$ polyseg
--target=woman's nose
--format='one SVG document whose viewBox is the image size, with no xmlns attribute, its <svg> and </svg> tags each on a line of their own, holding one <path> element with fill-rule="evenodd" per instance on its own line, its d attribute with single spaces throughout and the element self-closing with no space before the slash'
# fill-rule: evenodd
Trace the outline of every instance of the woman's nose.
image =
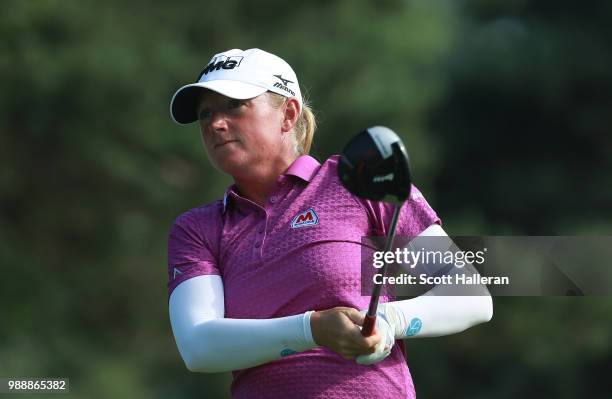
<svg viewBox="0 0 612 399">
<path fill-rule="evenodd" d="M 219 111 L 214 111 L 211 113 L 210 120 L 210 125 L 212 129 L 217 130 L 223 129 L 227 127 L 227 122 L 224 113 Z"/>
</svg>

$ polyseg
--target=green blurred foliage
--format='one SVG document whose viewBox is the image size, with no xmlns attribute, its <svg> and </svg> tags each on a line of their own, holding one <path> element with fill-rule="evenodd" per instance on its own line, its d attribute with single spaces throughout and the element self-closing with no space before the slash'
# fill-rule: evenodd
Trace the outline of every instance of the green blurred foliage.
<svg viewBox="0 0 612 399">
<path fill-rule="evenodd" d="M 611 219 L 612 33 L 609 23 L 612 7 L 608 2 L 492 1 L 315 1 L 290 4 L 278 1 L 242 2 L 143 2 L 52 0 L 5 0 L 0 18 L 0 72 L 3 77 L 0 98 L 0 244 L 2 321 L 0 331 L 0 376 L 70 376 L 73 398 L 228 397 L 230 374 L 198 375 L 186 371 L 175 347 L 167 317 L 166 234 L 174 218 L 187 209 L 220 197 L 231 180 L 215 171 L 205 159 L 196 128 L 173 125 L 168 114 L 169 98 L 178 87 L 193 80 L 214 53 L 231 48 L 259 47 L 283 56 L 295 69 L 320 121 L 313 154 L 323 160 L 364 127 L 382 123 L 401 133 L 410 151 L 417 183 L 452 234 L 609 234 Z M 609 396 L 612 365 L 610 299 L 497 298 L 494 321 L 452 337 L 408 341 L 409 361 L 420 397 L 506 398 L 530 395 L 565 398 Z"/>
</svg>

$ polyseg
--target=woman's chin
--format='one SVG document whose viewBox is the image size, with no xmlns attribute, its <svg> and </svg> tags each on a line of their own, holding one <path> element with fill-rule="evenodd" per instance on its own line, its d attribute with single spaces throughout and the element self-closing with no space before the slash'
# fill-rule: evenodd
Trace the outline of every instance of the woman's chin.
<svg viewBox="0 0 612 399">
<path fill-rule="evenodd" d="M 242 174 L 248 170 L 249 165 L 245 160 L 238 156 L 228 156 L 226 157 L 217 157 L 213 162 L 213 166 L 218 170 L 228 175 L 232 176 L 236 176 Z"/>
</svg>

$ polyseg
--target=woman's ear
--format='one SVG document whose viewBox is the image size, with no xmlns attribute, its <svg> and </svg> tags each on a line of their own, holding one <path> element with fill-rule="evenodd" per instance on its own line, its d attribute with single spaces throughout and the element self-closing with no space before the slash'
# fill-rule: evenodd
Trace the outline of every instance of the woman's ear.
<svg viewBox="0 0 612 399">
<path fill-rule="evenodd" d="M 296 98 L 293 97 L 286 100 L 283 109 L 284 111 L 282 124 L 280 129 L 284 132 L 288 132 L 292 130 L 296 124 L 300 114 L 301 110 L 300 104 Z"/>
</svg>

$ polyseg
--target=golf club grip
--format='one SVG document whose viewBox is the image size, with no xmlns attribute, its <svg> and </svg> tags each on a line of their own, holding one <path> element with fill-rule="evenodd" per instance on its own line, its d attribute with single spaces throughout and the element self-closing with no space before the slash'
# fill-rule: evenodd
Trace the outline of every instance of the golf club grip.
<svg viewBox="0 0 612 399">
<path fill-rule="evenodd" d="M 368 337 L 372 335 L 373 335 L 375 325 L 376 321 L 376 315 L 372 316 L 370 316 L 366 314 L 365 317 L 361 332 L 362 336 Z"/>
</svg>

